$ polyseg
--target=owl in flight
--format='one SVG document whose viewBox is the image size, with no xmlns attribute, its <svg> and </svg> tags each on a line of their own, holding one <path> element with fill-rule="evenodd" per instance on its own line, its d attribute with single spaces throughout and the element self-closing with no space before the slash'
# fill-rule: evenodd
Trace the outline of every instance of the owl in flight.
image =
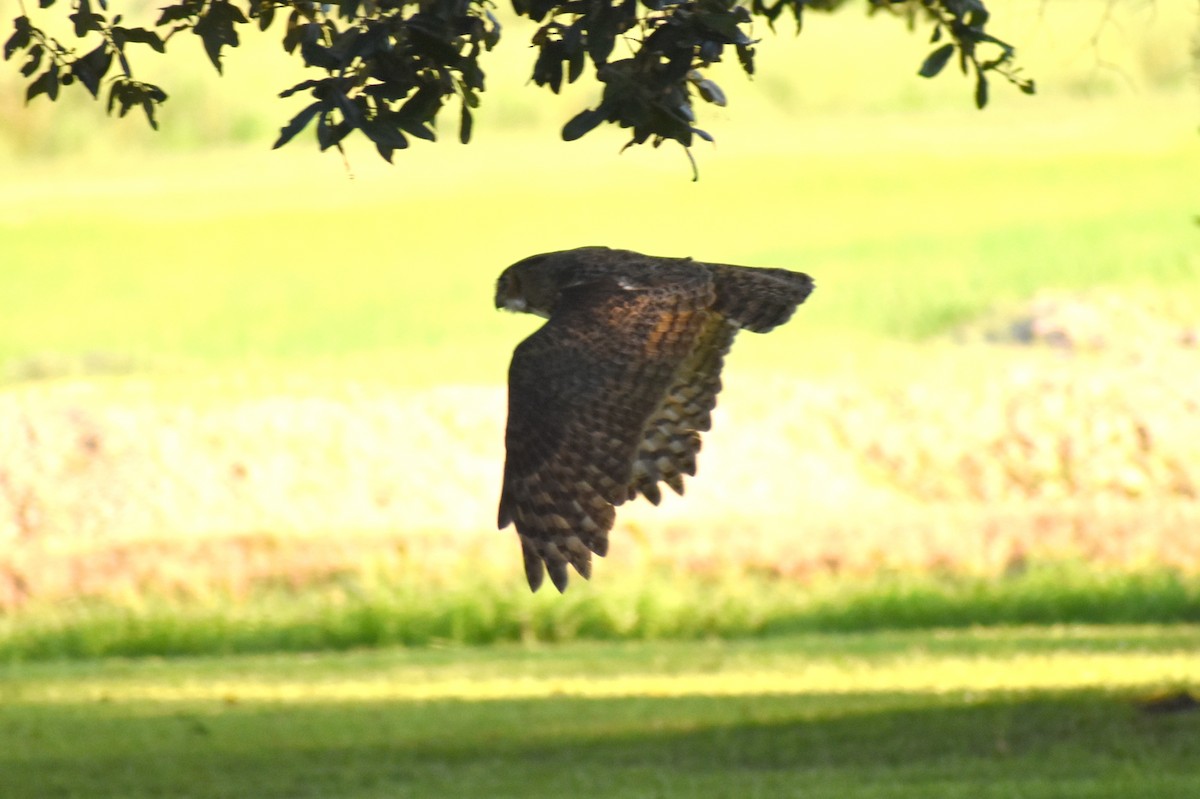
<svg viewBox="0 0 1200 799">
<path fill-rule="evenodd" d="M 497 280 L 496 308 L 537 314 L 549 320 L 516 347 L 510 366 L 506 456 L 498 519 L 500 529 L 514 523 L 521 542 L 527 579 L 535 592 L 546 574 L 561 593 L 568 584 L 568 563 L 584 578 L 590 577 L 592 553 L 605 556 L 617 506 L 641 494 L 656 505 L 661 499 L 660 482 L 683 494 L 683 475 L 694 475 L 703 432 L 710 428 L 724 359 L 739 328 L 762 334 L 787 321 L 814 288 L 810 276 L 786 270 L 705 263 L 686 258 L 661 258 L 598 246 L 531 256 L 507 268 Z"/>
</svg>

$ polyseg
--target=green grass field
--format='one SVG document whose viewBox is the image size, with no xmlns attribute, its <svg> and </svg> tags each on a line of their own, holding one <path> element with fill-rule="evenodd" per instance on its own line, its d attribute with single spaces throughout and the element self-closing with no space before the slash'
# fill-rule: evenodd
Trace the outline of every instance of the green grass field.
<svg viewBox="0 0 1200 799">
<path fill-rule="evenodd" d="M 376 652 L 316 656 L 85 662 L 8 668 L 0 681 L 0 789 L 8 799 L 71 797 L 363 797 L 432 796 L 544 797 L 585 794 L 602 797 L 877 797 L 927 799 L 973 796 L 1060 799 L 1189 796 L 1200 780 L 1194 745 L 1200 726 L 1198 712 L 1154 712 L 1154 700 L 1196 690 L 1200 631 L 1193 627 L 1018 628 L 1002 631 L 796 636 L 760 642 L 633 643 Z"/>
<path fill-rule="evenodd" d="M 757 79 L 724 76 L 731 108 L 710 110 L 717 146 L 698 148 L 702 179 L 693 185 L 681 152 L 643 149 L 617 156 L 621 134 L 604 130 L 573 145 L 555 141 L 557 125 L 590 95 L 580 86 L 555 99 L 524 85 L 527 56 L 519 24 L 493 56 L 495 79 L 472 146 L 443 143 L 406 152 L 394 168 L 380 163 L 368 147 L 351 147 L 349 165 L 302 142 L 277 154 L 266 150 L 287 104 L 252 105 L 262 131 L 238 150 L 229 135 L 217 151 L 148 136 L 133 120 L 109 120 L 89 104 L 31 106 L 26 117 L 42 139 L 69 138 L 65 123 L 88 117 L 90 137 L 56 156 L 13 157 L 0 180 L 1 297 L 0 362 L 10 379 L 49 374 L 283 364 L 302 371 L 337 360 L 357 373 L 386 372 L 399 384 L 500 382 L 509 345 L 529 327 L 491 311 L 492 281 L 504 265 L 533 252 L 593 243 L 740 263 L 805 269 L 817 277 L 818 292 L 792 327 L 739 350 L 741 360 L 780 369 L 837 365 L 829 349 L 863 352 L 855 340 L 920 339 L 1046 288 L 1116 287 L 1172 300 L 1176 313 L 1196 313 L 1200 286 L 1197 172 L 1200 160 L 1189 96 L 1186 30 L 1193 11 L 1174 1 L 1149 18 L 1127 8 L 1089 49 L 1090 12 L 1001 5 L 997 10 L 1043 88 L 1033 99 L 997 86 L 992 108 L 976 112 L 958 75 L 927 82 L 913 75 L 927 45 L 888 20 L 867 21 L 852 13 L 816 18 L 802 36 L 765 40 Z M 255 38 L 246 53 L 233 54 L 224 82 L 200 70 L 164 76 L 198 86 L 168 103 L 163 127 L 197 128 L 247 106 L 287 81 L 286 60 Z M 807 85 L 790 80 L 838 57 L 845 36 L 858 36 L 880 66 L 852 59 L 832 79 Z M 788 356 L 818 336 L 823 340 L 802 361 Z"/>
<path fill-rule="evenodd" d="M 623 135 L 603 129 L 572 145 L 556 141 L 560 125 L 593 97 L 581 86 L 556 99 L 525 83 L 530 61 L 518 26 L 494 55 L 473 145 L 419 146 L 383 166 L 368 147 L 351 145 L 347 164 L 302 142 L 267 150 L 292 106 L 267 97 L 298 79 L 262 41 L 229 58 L 222 81 L 204 64 L 161 67 L 170 92 L 159 136 L 83 102 L 23 107 L 21 82 L 0 74 L 0 444 L 0 602 L 0 799 L 199 797 L 802 797 L 1152 799 L 1195 795 L 1200 714 L 1145 701 L 1200 693 L 1200 602 L 1187 468 L 1165 475 L 1193 428 L 1124 393 L 1138 414 L 1093 420 L 1071 386 L 1047 395 L 1058 416 L 985 394 L 1004 375 L 1116 374 L 1128 352 L 1065 361 L 1055 350 L 959 343 L 956 332 L 1024 307 L 1042 291 L 1109 292 L 1172 324 L 1200 319 L 1200 157 L 1193 72 L 1194 1 L 1112 6 L 992 2 L 994 32 L 1018 44 L 1037 97 L 994 85 L 992 107 L 978 113 L 960 77 L 916 78 L 928 42 L 885 20 L 810 15 L 804 34 L 765 40 L 755 81 L 719 74 L 731 104 L 701 119 L 718 144 L 697 148 L 698 184 L 678 150 L 618 152 Z M 538 323 L 492 310 L 493 281 L 503 266 L 532 253 L 593 243 L 813 273 L 819 289 L 790 325 L 768 337 L 744 336 L 732 356 L 718 425 L 694 491 L 676 506 L 623 510 L 611 557 L 564 596 L 524 589 L 511 535 L 493 531 L 504 374 L 512 347 Z M 978 499 L 966 510 L 901 490 L 817 414 L 771 427 L 766 402 L 809 411 L 839 391 L 855 401 L 828 404 L 873 453 L 871 435 L 895 434 L 894 446 L 975 440 L 946 422 L 962 401 L 1062 420 L 1079 452 L 1134 452 L 1156 480 L 1146 494 L 1103 487 L 1056 517 L 1053 505 Z M 1196 350 L 1177 346 L 1160 371 L 1129 372 L 1128 387 L 1187 386 Z M 299 533 L 316 503 L 356 521 Z M 1153 363 L 1159 346 L 1133 339 L 1128 363 Z M 934 400 L 903 399 L 919 383 Z"/>
</svg>

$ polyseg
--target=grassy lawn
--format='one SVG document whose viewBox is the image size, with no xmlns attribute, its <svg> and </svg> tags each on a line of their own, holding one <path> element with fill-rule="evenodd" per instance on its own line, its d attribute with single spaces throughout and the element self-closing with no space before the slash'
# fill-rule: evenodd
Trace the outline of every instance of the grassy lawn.
<svg viewBox="0 0 1200 799">
<path fill-rule="evenodd" d="M 66 137 L 59 159 L 14 158 L 0 178 L 1 297 L 0 364 L 9 378 L 202 366 L 243 372 L 281 363 L 294 372 L 347 363 L 341 374 L 383 375 L 402 385 L 500 382 L 511 345 L 532 325 L 493 312 L 492 283 L 502 267 L 530 253 L 596 243 L 714 260 L 802 269 L 816 275 L 819 291 L 789 328 L 738 349 L 742 362 L 808 373 L 856 356 L 884 339 L 919 340 L 1046 288 L 1119 287 L 1194 313 L 1200 292 L 1200 232 L 1191 222 L 1200 202 L 1193 178 L 1200 168 L 1183 38 L 1191 10 L 1169 1 L 1150 20 L 1134 15 L 1124 38 L 1107 30 L 1092 61 L 1117 60 L 1131 85 L 1110 86 L 1086 57 L 1066 58 L 1072 36 L 1096 22 L 1088 9 L 1048 9 L 1017 3 L 996 9 L 1008 36 L 1030 42 L 1024 53 L 1043 90 L 1033 99 L 997 86 L 992 107 L 978 113 L 958 76 L 927 82 L 912 75 L 928 47 L 920 37 L 902 34 L 898 21 L 866 21 L 854 13 L 815 17 L 798 41 L 783 33 L 764 43 L 759 75 L 751 83 L 731 70 L 721 78 L 733 98 L 729 111 L 707 108 L 718 145 L 697 150 L 703 177 L 693 185 L 683 155 L 668 148 L 617 153 L 622 135 L 608 130 L 569 145 L 555 140 L 558 125 L 591 97 L 579 86 L 557 99 L 524 84 L 529 55 L 516 25 L 490 63 L 489 91 L 475 143 L 416 147 L 391 168 L 352 143 L 348 165 L 303 143 L 277 153 L 266 150 L 287 104 L 253 105 L 287 80 L 287 60 L 262 40 L 231 56 L 223 82 L 204 64 L 164 112 L 164 129 L 197 125 L 253 107 L 266 122 L 246 148 L 200 149 L 130 128 L 135 120 L 108 120 L 91 104 L 32 105 L 29 125 L 53 112 L 40 137 Z M 797 85 L 796 76 L 825 72 L 833 59 L 846 64 L 826 81 Z M 62 129 L 90 119 L 87 142 L 74 142 Z M 873 58 L 846 59 L 846 36 Z M 209 94 L 188 94 L 193 81 Z"/>
<path fill-rule="evenodd" d="M 490 305 L 494 278 L 505 265 L 533 252 L 600 242 L 658 253 L 801 269 L 816 275 L 819 289 L 792 326 L 745 349 L 748 360 L 786 370 L 800 365 L 786 354 L 814 339 L 860 350 L 856 340 L 920 339 L 1045 289 L 1108 286 L 1172 299 L 1178 313 L 1196 310 L 1185 299 L 1200 294 L 1200 232 L 1189 222 L 1199 199 L 1189 176 L 1200 170 L 1199 148 L 1182 137 L 1167 149 L 1153 152 L 1059 153 L 988 152 L 970 144 L 951 160 L 928 150 L 908 156 L 829 151 L 816 162 L 738 151 L 697 188 L 675 174 L 651 176 L 639 191 L 638 207 L 655 210 L 635 225 L 627 184 L 609 177 L 611 155 L 602 147 L 565 182 L 513 168 L 534 158 L 532 145 L 513 142 L 454 157 L 478 165 L 485 178 L 444 190 L 437 168 L 415 168 L 409 192 L 374 170 L 353 180 L 303 172 L 300 158 L 261 167 L 259 154 L 164 162 L 161 177 L 138 186 L 112 175 L 81 195 L 77 180 L 62 178 L 55 193 L 29 198 L 29 185 L 11 186 L 4 208 L 5 267 L 0 282 L 7 310 L 0 320 L 0 358 L 12 377 L 37 374 L 39 362 L 53 374 L 55 357 L 102 372 L 106 365 L 169 368 L 193 363 L 232 368 L 283 362 L 297 367 L 349 359 L 360 374 L 382 365 L 402 384 L 499 382 L 510 347 L 533 325 L 495 312 Z M 830 359 L 818 355 L 803 362 L 809 371 Z M 250 171 L 255 182 L 243 186 L 238 171 Z M 811 184 L 835 188 L 808 193 Z"/>
<path fill-rule="evenodd" d="M 7 799 L 70 797 L 206 797 L 589 796 L 995 797 L 1183 797 L 1200 782 L 1194 749 L 1200 713 L 1148 713 L 1136 700 L 1162 692 L 1196 689 L 1200 629 L 1186 627 L 1020 628 L 943 632 L 795 636 L 755 642 L 585 644 L 179 660 L 106 660 L 7 667 L 0 682 L 0 790 Z"/>
<path fill-rule="evenodd" d="M 514 25 L 492 60 L 473 145 L 416 146 L 390 167 L 353 141 L 346 163 L 299 140 L 280 153 L 267 148 L 294 108 L 269 97 L 300 78 L 268 41 L 231 53 L 221 82 L 195 50 L 196 71 L 161 75 L 171 95 L 155 137 L 136 119 L 110 120 L 90 101 L 23 107 L 24 83 L 0 73 L 0 267 L 0 799 L 206 797 L 887 797 L 891 799 L 1175 799 L 1200 791 L 1200 712 L 1149 712 L 1145 697 L 1200 690 L 1200 595 L 1192 520 L 1200 517 L 1193 477 L 1195 349 L 1157 341 L 1068 359 L 1051 348 L 961 344 L 954 331 L 1025 306 L 1042 291 L 1108 292 L 1173 325 L 1200 317 L 1200 159 L 1191 68 L 1195 2 L 1162 0 L 1145 9 L 996 0 L 993 32 L 1016 43 L 1040 93 L 1032 99 L 998 84 L 981 114 L 959 76 L 916 78 L 928 41 L 857 13 L 809 16 L 803 36 L 765 40 L 754 81 L 717 70 L 731 108 L 702 110 L 718 145 L 697 148 L 700 182 L 672 148 L 617 153 L 624 135 L 603 129 L 572 145 L 556 141 L 561 124 L 594 97 L 577 85 L 554 98 L 528 84 L 528 30 Z M 494 531 L 505 371 L 513 346 L 539 323 L 492 310 L 494 278 L 505 265 L 532 253 L 590 244 L 811 272 L 819 289 L 786 329 L 738 341 L 705 463 L 686 500 L 623 510 L 611 557 L 565 595 L 525 590 L 511 534 Z M 937 499 L 976 455 L 999 476 L 964 509 Z M 1059 468 L 1062 452 L 1117 476 Z"/>
</svg>

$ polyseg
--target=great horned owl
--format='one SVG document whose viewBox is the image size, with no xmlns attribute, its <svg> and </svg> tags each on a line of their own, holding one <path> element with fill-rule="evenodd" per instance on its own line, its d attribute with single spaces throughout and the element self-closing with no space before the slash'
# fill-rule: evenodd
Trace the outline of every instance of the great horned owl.
<svg viewBox="0 0 1200 799">
<path fill-rule="evenodd" d="M 561 593 L 568 584 L 568 562 L 582 577 L 590 578 L 592 553 L 605 556 L 617 506 L 641 494 L 656 505 L 661 499 L 660 482 L 683 494 L 683 475 L 695 475 L 701 432 L 710 429 L 724 359 L 739 328 L 762 334 L 787 321 L 814 288 L 810 276 L 786 270 L 704 263 L 687 258 L 661 258 L 600 246 L 530 256 L 507 268 L 498 279 L 495 307 L 540 315 L 549 321 L 517 346 L 510 366 L 506 458 L 498 521 L 501 529 L 514 522 L 521 542 L 528 584 L 536 592 L 546 572 Z"/>
</svg>

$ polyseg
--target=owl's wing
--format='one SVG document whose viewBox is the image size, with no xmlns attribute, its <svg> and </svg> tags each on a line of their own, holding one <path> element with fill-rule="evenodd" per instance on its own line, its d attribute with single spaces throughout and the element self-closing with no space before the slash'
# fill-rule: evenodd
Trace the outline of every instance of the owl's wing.
<svg viewBox="0 0 1200 799">
<path fill-rule="evenodd" d="M 692 355 L 698 337 L 709 323 L 714 295 L 710 278 L 701 270 L 691 270 L 685 275 L 664 276 L 664 282 L 649 286 L 618 277 L 596 279 L 565 289 L 549 321 L 517 347 L 509 371 L 509 411 L 506 439 L 507 453 L 498 520 L 501 529 L 514 522 L 521 540 L 528 582 L 534 591 L 541 585 L 545 569 L 560 592 L 566 588 L 568 563 L 586 578 L 590 576 L 591 552 L 604 556 L 617 505 L 630 498 L 635 460 L 650 422 L 671 391 L 678 372 Z"/>
<path fill-rule="evenodd" d="M 806 274 L 782 269 L 747 267 L 719 264 L 704 264 L 711 272 L 716 292 L 715 310 L 741 328 L 758 333 L 765 333 L 786 322 L 811 293 L 814 287 L 813 279 Z"/>
<path fill-rule="evenodd" d="M 813 290 L 813 281 L 808 275 L 783 269 L 757 268 L 717 264 L 703 264 L 712 276 L 716 298 L 713 311 L 698 334 L 695 346 L 653 415 L 637 454 L 632 488 L 656 505 L 662 500 L 658 482 L 664 482 L 679 494 L 683 493 L 683 475 L 694 475 L 701 442 L 700 433 L 709 429 L 717 395 L 721 391 L 720 370 L 738 330 L 744 328 L 753 332 L 764 333 L 785 322 Z"/>
<path fill-rule="evenodd" d="M 720 376 L 724 358 L 731 347 L 738 327 L 721 314 L 711 311 L 697 333 L 695 346 L 675 374 L 674 380 L 651 416 L 638 449 L 633 469 L 632 494 L 641 494 L 656 505 L 662 500 L 658 482 L 665 482 L 679 495 L 684 493 L 683 475 L 695 475 L 697 466 L 696 457 L 701 447 L 701 433 L 711 428 L 711 414 L 722 386 Z"/>
</svg>

